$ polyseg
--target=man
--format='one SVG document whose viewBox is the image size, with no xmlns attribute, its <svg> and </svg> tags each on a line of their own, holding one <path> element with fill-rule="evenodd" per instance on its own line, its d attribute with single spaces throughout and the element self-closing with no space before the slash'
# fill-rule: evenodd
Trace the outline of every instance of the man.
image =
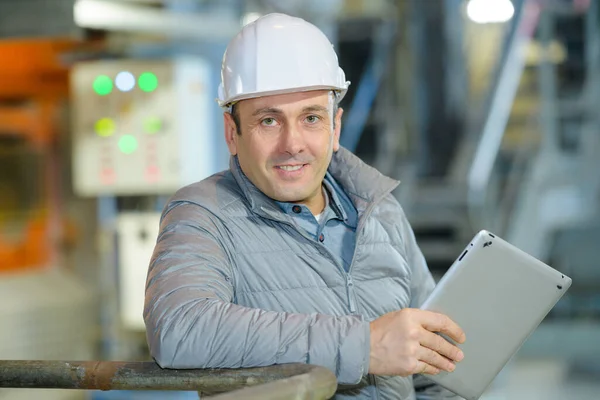
<svg viewBox="0 0 600 400">
<path fill-rule="evenodd" d="M 224 109 L 225 139 L 231 154 L 230 169 L 179 190 L 166 206 L 161 219 L 160 232 L 149 270 L 144 315 L 151 355 L 164 368 L 243 368 L 297 362 L 321 365 L 334 371 L 341 387 L 335 398 L 382 399 L 440 398 L 449 394 L 430 384 L 420 388 L 412 374 L 435 374 L 442 370 L 451 371 L 462 356 L 460 350 L 433 332 L 442 332 L 459 342 L 465 341 L 462 330 L 445 316 L 416 309 L 435 286 L 402 208 L 390 192 L 399 184 L 370 167 L 339 145 L 342 111 L 337 105 L 349 87 L 331 44 L 320 30 L 301 19 L 271 13 L 244 27 L 227 48 L 223 61 L 219 103 Z"/>
</svg>

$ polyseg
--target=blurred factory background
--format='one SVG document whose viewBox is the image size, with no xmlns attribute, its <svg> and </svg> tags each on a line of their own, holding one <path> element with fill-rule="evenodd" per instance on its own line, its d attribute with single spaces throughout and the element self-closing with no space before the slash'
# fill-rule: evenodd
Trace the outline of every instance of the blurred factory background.
<svg viewBox="0 0 600 400">
<path fill-rule="evenodd" d="M 142 315 L 145 274 L 157 232 L 158 217 L 167 198 L 181 186 L 227 168 L 228 154 L 223 140 L 221 111 L 215 101 L 221 58 L 229 39 L 245 24 L 266 13 L 280 11 L 305 18 L 322 28 L 334 44 L 352 87 L 344 100 L 342 144 L 384 173 L 403 181 L 396 193 L 406 211 L 429 264 L 437 278 L 443 274 L 476 231 L 487 228 L 574 278 L 572 287 L 494 383 L 484 399 L 600 399 L 600 87 L 600 0 L 591 0 L 147 0 L 1 0 L 0 9 L 0 359 L 148 360 Z M 198 398 L 195 393 L 41 391 L 0 389 L 0 399 L 173 399 Z"/>
</svg>

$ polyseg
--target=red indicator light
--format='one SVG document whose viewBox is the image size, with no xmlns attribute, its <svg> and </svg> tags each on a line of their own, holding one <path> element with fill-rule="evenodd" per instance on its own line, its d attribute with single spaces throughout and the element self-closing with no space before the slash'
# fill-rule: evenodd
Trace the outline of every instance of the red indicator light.
<svg viewBox="0 0 600 400">
<path fill-rule="evenodd" d="M 116 175 L 113 169 L 111 168 L 104 168 L 101 173 L 101 180 L 103 184 L 108 185 L 113 184 L 115 181 Z"/>
<path fill-rule="evenodd" d="M 154 165 L 151 165 L 146 168 L 146 179 L 150 182 L 157 182 L 160 176 L 160 172 L 159 168 Z"/>
</svg>

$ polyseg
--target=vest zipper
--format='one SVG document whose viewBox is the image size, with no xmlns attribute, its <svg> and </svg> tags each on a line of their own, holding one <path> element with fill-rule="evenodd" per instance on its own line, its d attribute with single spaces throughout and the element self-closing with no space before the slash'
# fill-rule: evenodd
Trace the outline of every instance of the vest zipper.
<svg viewBox="0 0 600 400">
<path fill-rule="evenodd" d="M 348 300 L 350 311 L 352 314 L 356 313 L 355 295 L 354 290 L 354 283 L 352 279 L 352 276 L 348 273 L 346 273 L 346 280 L 347 292 Z"/>
<path fill-rule="evenodd" d="M 339 264 L 335 258 L 327 248 L 319 243 L 315 243 L 312 237 L 306 234 L 295 226 L 285 221 L 278 221 L 289 226 L 296 230 L 300 234 L 307 239 L 314 245 L 321 250 L 323 250 L 328 254 L 328 258 L 336 265 L 341 272 L 345 278 L 346 282 L 347 300 L 350 313 L 355 314 L 357 311 L 355 296 L 354 283 L 352 277 L 349 272 L 351 268 L 346 272 L 344 266 Z"/>
<path fill-rule="evenodd" d="M 362 218 L 359 220 L 356 231 L 356 235 L 355 250 L 347 273 L 342 265 L 339 265 L 335 259 L 325 247 L 325 251 L 329 254 L 329 258 L 340 268 L 346 279 L 346 283 L 348 302 L 350 312 L 354 315 L 357 311 L 355 296 L 354 283 L 351 274 L 352 268 L 354 264 L 356 252 L 356 246 L 362 233 L 364 222 L 370 215 L 375 206 L 383 196 L 379 199 L 378 199 L 369 205 L 363 214 Z M 320 244 L 314 242 L 312 238 L 299 229 L 292 223 L 272 218 L 277 222 L 282 223 L 291 227 L 312 243 L 318 247 Z M 379 391 L 376 377 L 371 374 L 368 374 L 368 381 L 374 388 L 374 396 L 376 400 L 379 400 Z"/>
</svg>

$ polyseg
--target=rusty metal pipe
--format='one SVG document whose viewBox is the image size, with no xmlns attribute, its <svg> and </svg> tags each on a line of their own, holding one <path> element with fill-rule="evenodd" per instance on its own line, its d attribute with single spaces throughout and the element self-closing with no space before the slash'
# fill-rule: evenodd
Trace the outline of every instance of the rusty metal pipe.
<svg viewBox="0 0 600 400">
<path fill-rule="evenodd" d="M 307 373 L 291 377 L 252 387 L 248 387 L 212 397 L 209 398 L 212 400 L 235 400 L 239 399 L 252 400 L 321 400 L 330 399 L 335 394 L 337 387 L 337 381 L 335 375 L 327 369 L 323 371 L 314 370 Z"/>
<path fill-rule="evenodd" d="M 0 388 L 43 388 L 66 389 L 111 390 L 161 390 L 198 391 L 204 393 L 219 393 L 232 391 L 251 386 L 262 385 L 255 388 L 262 399 L 278 399 L 284 397 L 272 397 L 279 390 L 287 390 L 288 398 L 291 389 L 298 385 L 298 390 L 309 393 L 309 397 L 293 397 L 300 399 L 323 399 L 331 397 L 337 388 L 337 384 L 334 373 L 323 367 L 304 364 L 286 364 L 255 368 L 241 369 L 162 369 L 154 362 L 87 361 L 79 362 L 73 361 L 11 360 L 0 360 Z M 314 393 L 308 385 L 313 386 L 320 394 Z M 260 390 L 263 385 L 268 391 Z M 257 392 L 249 392 L 249 397 Z M 269 383 L 274 382 L 275 386 Z"/>
</svg>

